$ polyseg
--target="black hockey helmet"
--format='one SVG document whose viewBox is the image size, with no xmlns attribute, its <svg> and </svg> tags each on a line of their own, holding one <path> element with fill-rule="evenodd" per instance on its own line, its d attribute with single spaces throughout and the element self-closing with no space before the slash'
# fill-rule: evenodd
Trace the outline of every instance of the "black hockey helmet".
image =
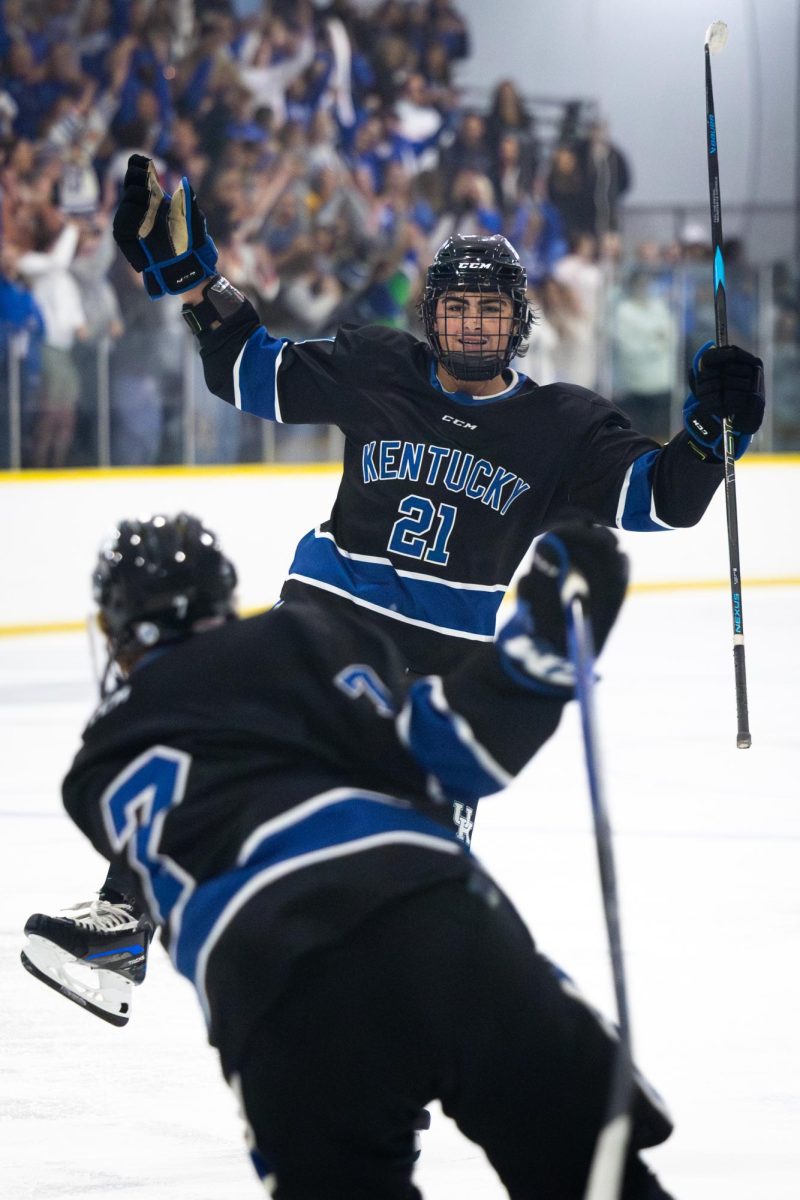
<svg viewBox="0 0 800 1200">
<path fill-rule="evenodd" d="M 128 649 L 152 647 L 184 637 L 203 621 L 234 616 L 233 594 L 237 581 L 235 566 L 223 555 L 216 537 L 198 518 L 183 512 L 173 517 L 158 514 L 146 519 L 122 521 L 109 541 L 102 547 L 93 574 L 93 592 L 113 660 Z"/>
<path fill-rule="evenodd" d="M 526 297 L 527 279 L 525 270 L 513 246 L 501 235 L 484 236 L 454 235 L 441 246 L 428 270 L 420 310 L 427 339 L 436 358 L 454 378 L 466 380 L 490 379 L 500 374 L 519 351 L 528 335 L 533 321 L 533 314 Z M 444 294 L 457 291 L 483 294 L 490 293 L 507 295 L 512 303 L 511 330 L 505 347 L 492 347 L 472 353 L 446 351 L 440 338 L 443 332 L 436 319 L 437 302 Z"/>
</svg>

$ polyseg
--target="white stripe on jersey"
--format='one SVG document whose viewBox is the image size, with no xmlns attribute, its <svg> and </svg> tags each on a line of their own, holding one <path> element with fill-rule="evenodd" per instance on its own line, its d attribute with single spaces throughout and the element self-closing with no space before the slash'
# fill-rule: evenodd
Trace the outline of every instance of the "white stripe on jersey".
<svg viewBox="0 0 800 1200">
<path fill-rule="evenodd" d="M 343 597 L 357 605 L 378 613 L 388 618 L 430 630 L 442 635 L 461 638 L 477 642 L 490 643 L 494 642 L 494 635 L 484 635 L 451 629 L 418 619 L 412 618 L 362 599 L 348 591 L 317 579 L 293 572 L 286 577 L 286 581 L 296 580 Z"/>
<path fill-rule="evenodd" d="M 206 988 L 206 976 L 209 959 L 218 941 L 236 915 L 255 894 L 278 879 L 312 864 L 353 855 L 386 845 L 413 845 L 451 854 L 464 854 L 462 844 L 439 837 L 408 831 L 398 830 L 365 837 L 361 839 L 331 846 L 296 856 L 267 868 L 256 875 L 230 899 L 216 920 L 198 955 L 194 983 L 206 1021 L 210 1024 L 210 1009 Z"/>
<path fill-rule="evenodd" d="M 341 787 L 332 789 L 304 801 L 283 813 L 259 825 L 250 833 L 240 849 L 236 861 L 237 866 L 245 865 L 261 842 L 322 809 L 345 799 L 366 799 L 376 803 L 399 808 L 410 809 L 414 807 L 410 802 L 382 793 Z"/>
<path fill-rule="evenodd" d="M 275 421 L 278 423 L 284 423 L 280 408 L 277 377 L 286 345 L 291 344 L 287 342 L 282 345 L 275 360 L 273 385 L 274 393 L 274 401 Z"/>
<path fill-rule="evenodd" d="M 508 786 L 514 777 L 506 771 L 476 737 L 468 721 L 462 716 L 450 708 L 444 693 L 441 676 L 430 676 L 428 680 L 431 703 L 434 708 L 448 717 L 451 725 L 458 739 L 468 750 L 486 773 L 503 786 Z M 407 700 L 396 721 L 398 732 L 405 745 L 410 749 L 410 729 L 412 713 L 410 705 Z"/>
<path fill-rule="evenodd" d="M 233 382 L 235 402 L 235 407 L 240 410 L 242 409 L 242 403 L 240 383 L 240 371 L 242 359 L 249 342 L 249 338 L 242 347 L 237 357 L 233 370 Z"/>
<path fill-rule="evenodd" d="M 465 583 L 444 579 L 421 572 L 416 572 L 395 567 L 391 560 L 385 557 L 376 555 L 369 555 L 346 551 L 337 544 L 333 535 L 330 531 L 322 531 L 319 525 L 314 530 L 315 537 L 331 541 L 335 547 L 339 555 L 352 561 L 371 562 L 391 567 L 396 575 L 411 579 L 417 579 L 460 590 L 488 592 L 500 592 L 505 594 L 509 586 L 504 584 L 488 585 Z"/>
<path fill-rule="evenodd" d="M 633 463 L 631 463 L 625 475 L 620 493 L 616 512 L 615 523 L 618 528 L 622 528 L 622 521 L 633 469 Z"/>
</svg>

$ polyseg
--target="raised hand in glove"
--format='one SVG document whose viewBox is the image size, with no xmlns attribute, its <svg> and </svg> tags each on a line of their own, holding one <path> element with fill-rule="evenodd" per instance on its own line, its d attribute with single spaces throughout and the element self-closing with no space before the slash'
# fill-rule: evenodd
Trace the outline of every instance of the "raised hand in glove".
<svg viewBox="0 0 800 1200">
<path fill-rule="evenodd" d="M 761 359 L 736 346 L 717 347 L 709 341 L 696 353 L 690 373 L 691 392 L 684 405 L 684 422 L 690 437 L 705 457 L 724 460 L 722 420 L 729 418 L 734 441 L 734 457 L 738 459 L 744 453 L 762 422 L 765 404 L 763 364 Z"/>
<path fill-rule="evenodd" d="M 553 695 L 573 694 L 575 669 L 568 659 L 566 613 L 570 589 L 576 581 L 587 594 L 586 602 L 597 652 L 602 648 L 623 602 L 628 582 L 628 559 L 620 549 L 616 537 L 608 529 L 581 521 L 573 521 L 557 527 L 542 537 L 536 544 L 530 570 L 518 581 L 518 610 L 497 637 L 506 668 L 524 686 Z"/>
<path fill-rule="evenodd" d="M 218 254 L 214 243 L 207 233 L 206 222 L 193 190 L 185 176 L 173 196 L 163 193 L 152 160 L 134 153 L 130 158 L 124 181 L 124 191 L 113 222 L 114 237 L 126 259 L 137 272 L 143 273 L 146 289 L 151 298 L 157 299 L 165 294 L 178 295 L 191 289 L 203 280 L 214 276 Z"/>
</svg>

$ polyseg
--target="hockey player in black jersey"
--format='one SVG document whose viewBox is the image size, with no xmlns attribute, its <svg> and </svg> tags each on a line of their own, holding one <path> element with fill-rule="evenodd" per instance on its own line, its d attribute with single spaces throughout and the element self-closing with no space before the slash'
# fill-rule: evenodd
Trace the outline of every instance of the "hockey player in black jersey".
<svg viewBox="0 0 800 1200">
<path fill-rule="evenodd" d="M 198 338 L 209 387 L 237 406 L 277 421 L 336 422 L 346 434 L 343 481 L 331 517 L 301 540 L 282 592 L 283 599 L 308 597 L 352 611 L 392 637 L 407 666 L 417 673 L 445 670 L 493 637 L 498 606 L 533 537 L 556 521 L 578 514 L 628 529 L 661 530 L 698 521 L 722 477 L 720 414 L 731 415 L 738 454 L 743 452 L 763 417 L 763 376 L 759 360 L 733 347 L 705 352 L 694 364 L 685 428 L 664 448 L 632 431 L 622 413 L 595 393 L 562 383 L 542 388 L 510 367 L 531 326 L 524 271 L 512 247 L 502 237 L 449 239 L 428 271 L 422 310 L 428 342 L 382 327 L 340 330 L 336 338 L 296 344 L 269 336 L 248 301 L 214 272 L 216 253 L 194 194 L 185 180 L 172 198 L 163 196 L 150 160 L 132 156 L 114 226 L 116 240 L 154 299 L 169 291 L 189 298 L 184 315 Z M 113 868 L 98 898 L 63 915 L 89 939 L 116 929 L 136 947 L 127 966 L 133 981 L 143 978 L 146 934 L 129 908 L 126 875 Z M 110 974 L 107 1004 L 98 990 L 80 1001 L 122 1024 L 129 1016 L 130 994 L 119 994 L 119 975 Z M 41 977 L 72 996 L 60 962 L 42 946 Z M 25 931 L 40 931 L 55 919 L 36 913 Z M 468 822 L 456 822 L 462 837 L 469 839 Z"/>
<path fill-rule="evenodd" d="M 231 618 L 234 570 L 201 522 L 183 515 L 122 523 L 96 564 L 95 593 L 110 654 L 103 699 L 62 787 L 66 810 L 103 856 L 136 872 L 143 913 L 160 928 L 174 966 L 193 983 L 226 1076 L 244 1104 L 256 1170 L 276 1200 L 412 1200 L 420 1195 L 411 1182 L 414 1121 L 423 1106 L 437 1097 L 468 1138 L 480 1144 L 514 1200 L 580 1200 L 603 1116 L 615 1046 L 613 1037 L 535 946 L 515 910 L 454 832 L 449 807 L 501 789 L 552 734 L 573 691 L 574 673 L 567 655 L 562 589 L 576 573 L 585 579 L 597 645 L 602 647 L 624 597 L 628 567 L 610 532 L 575 522 L 543 537 L 520 587 L 518 608 L 495 642 L 483 644 L 451 673 L 411 680 L 393 643 L 343 606 L 338 613 L 309 599 L 243 621 Z M 669 1136 L 670 1120 L 645 1084 L 638 1083 L 623 1200 L 664 1200 L 666 1194 L 637 1153 Z"/>
<path fill-rule="evenodd" d="M 155 299 L 166 292 L 185 295 L 184 318 L 197 336 L 208 388 L 235 407 L 281 423 L 335 423 L 345 434 L 343 477 L 331 516 L 300 540 L 282 592 L 284 599 L 308 594 L 350 606 L 391 634 L 410 668 L 422 673 L 455 664 L 472 647 L 492 641 L 499 604 L 535 535 L 574 515 L 630 530 L 661 531 L 697 523 L 722 479 L 722 416 L 730 416 L 737 456 L 745 451 L 764 414 L 763 373 L 760 361 L 738 347 L 704 348 L 694 363 L 684 428 L 665 447 L 634 431 L 621 411 L 596 393 L 563 382 L 541 387 L 511 366 L 531 326 L 525 272 L 514 250 L 503 237 L 451 237 L 428 270 L 421 310 L 427 341 L 383 326 L 342 327 L 334 337 L 293 342 L 265 330 L 251 304 L 215 272 L 216 254 L 197 201 L 186 179 L 171 200 L 160 188 L 151 160 L 133 155 L 113 230 L 119 246 Z"/>
</svg>

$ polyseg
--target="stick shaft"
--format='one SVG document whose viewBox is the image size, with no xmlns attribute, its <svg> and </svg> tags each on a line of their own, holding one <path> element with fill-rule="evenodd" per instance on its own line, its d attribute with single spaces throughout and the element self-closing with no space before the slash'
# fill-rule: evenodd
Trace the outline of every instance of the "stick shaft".
<svg viewBox="0 0 800 1200">
<path fill-rule="evenodd" d="M 567 609 L 568 644 L 571 658 L 576 668 L 576 686 L 595 835 L 604 914 L 611 960 L 619 1030 L 619 1043 L 614 1058 L 604 1127 L 598 1137 L 583 1200 L 619 1200 L 630 1139 L 632 1119 L 630 1109 L 633 1087 L 631 1036 L 617 883 L 610 824 L 603 793 L 594 699 L 594 653 L 591 626 L 581 598 L 577 596 L 571 600 Z"/>
<path fill-rule="evenodd" d="M 739 542 L 735 472 L 734 441 L 728 419 L 723 419 L 724 481 L 726 507 L 730 586 L 737 721 L 737 748 L 749 748 L 752 740 L 749 728 Z M 718 346 L 728 346 L 727 311 L 718 146 L 709 45 L 705 45 L 706 122 L 713 275 L 716 342 Z"/>
<path fill-rule="evenodd" d="M 714 104 L 710 52 L 707 44 L 705 50 L 706 123 L 712 249 L 716 340 L 718 346 L 728 346 L 728 337 L 723 236 L 716 121 Z"/>
</svg>

